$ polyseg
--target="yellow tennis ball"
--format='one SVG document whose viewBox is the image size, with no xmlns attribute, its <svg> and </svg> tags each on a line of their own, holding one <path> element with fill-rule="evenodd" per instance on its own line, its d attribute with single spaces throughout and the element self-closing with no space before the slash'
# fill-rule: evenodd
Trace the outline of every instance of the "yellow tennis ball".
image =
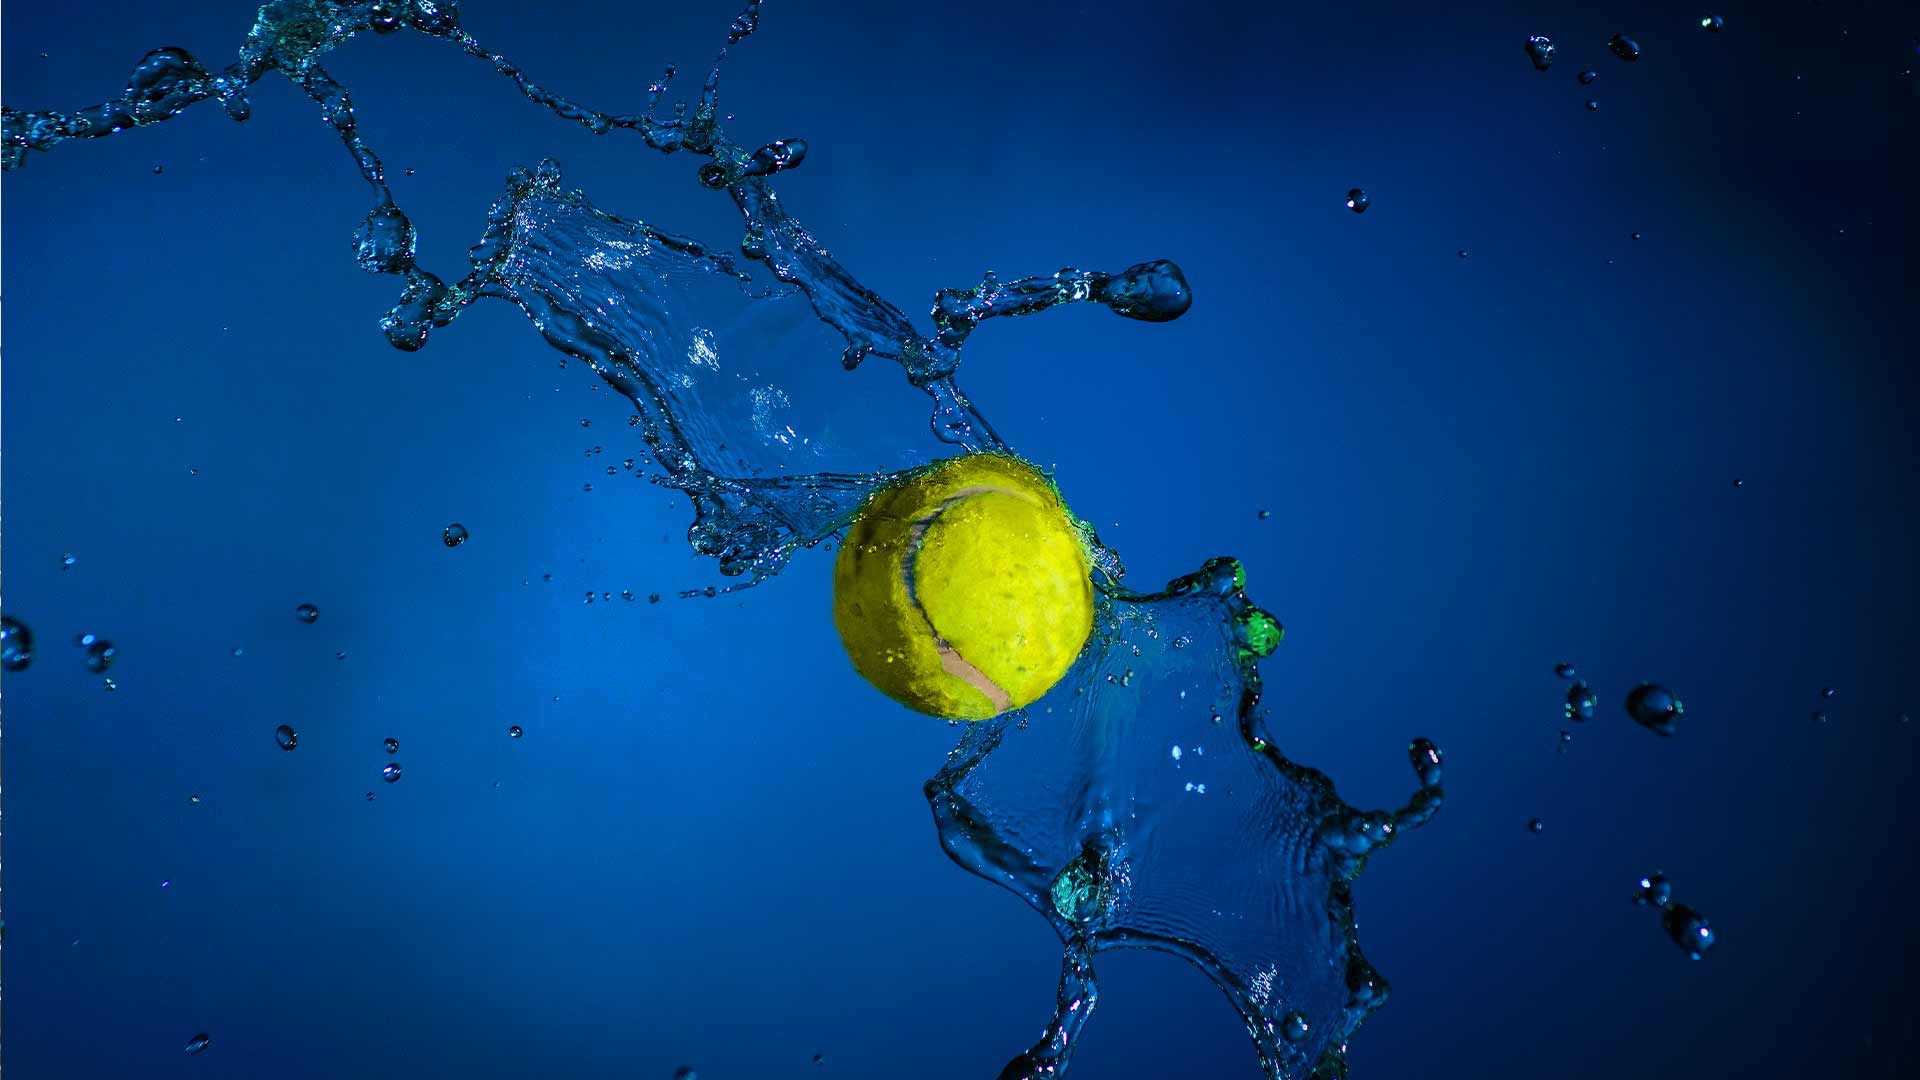
<svg viewBox="0 0 1920 1080">
<path fill-rule="evenodd" d="M 843 644 L 856 670 L 887 695 L 918 711 L 945 718 L 981 720 L 1033 702 L 1054 686 L 1074 662 L 1092 630 L 1093 594 L 1088 556 L 1071 517 L 1050 481 L 1031 465 L 1010 456 L 982 452 L 950 460 L 873 495 L 840 548 L 835 569 L 834 619 Z"/>
</svg>

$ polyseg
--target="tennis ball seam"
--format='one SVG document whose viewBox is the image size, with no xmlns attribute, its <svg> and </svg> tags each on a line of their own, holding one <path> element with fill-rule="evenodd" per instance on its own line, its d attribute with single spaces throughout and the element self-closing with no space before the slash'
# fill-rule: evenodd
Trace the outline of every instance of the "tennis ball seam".
<svg viewBox="0 0 1920 1080">
<path fill-rule="evenodd" d="M 901 565 L 902 582 L 910 604 L 927 627 L 944 672 L 965 682 L 986 696 L 997 712 L 1004 712 L 1012 706 L 1012 695 L 964 657 L 940 632 L 919 600 L 915 579 L 914 568 L 924 536 L 938 518 L 952 508 L 973 498 L 991 495 L 1007 495 L 1030 502 L 1034 501 L 1024 492 L 995 485 L 971 485 L 953 492 L 927 513 L 912 522 Z"/>
</svg>

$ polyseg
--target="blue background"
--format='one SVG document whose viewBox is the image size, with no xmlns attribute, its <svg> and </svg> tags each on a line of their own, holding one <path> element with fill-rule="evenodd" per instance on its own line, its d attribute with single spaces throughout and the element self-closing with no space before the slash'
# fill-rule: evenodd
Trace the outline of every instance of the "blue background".
<svg viewBox="0 0 1920 1080">
<path fill-rule="evenodd" d="M 1400 803 L 1408 737 L 1428 734 L 1447 752 L 1448 803 L 1436 822 L 1376 859 L 1357 886 L 1362 942 L 1395 991 L 1351 1047 L 1357 1076 L 1788 1076 L 1896 1068 L 1916 943 L 1914 659 L 1920 652 L 1914 531 L 1920 23 L 1891 4 L 1728 6 L 1719 36 L 1670 6 L 1037 4 L 769 4 L 761 32 L 731 56 L 721 98 L 741 142 L 804 136 L 813 152 L 779 187 L 786 202 L 863 281 L 918 316 L 937 289 L 1003 276 L 1176 259 L 1197 297 L 1179 322 L 1142 326 L 1088 306 L 981 328 L 960 379 L 1012 445 L 1048 466 L 1145 587 L 1232 553 L 1289 634 L 1263 671 L 1282 748 L 1366 807 Z M 14 1077 L 656 1076 L 990 1077 L 1050 1015 L 1060 952 L 1042 919 L 941 853 L 920 790 L 956 734 L 887 702 L 853 675 L 828 624 L 829 555 L 810 551 L 769 585 L 713 601 L 674 596 L 721 578 L 685 548 L 685 502 L 603 468 L 640 450 L 615 397 L 555 354 L 508 304 L 483 304 L 414 355 L 387 347 L 376 326 L 397 285 L 354 268 L 348 240 L 368 197 L 314 105 L 270 75 L 244 125 L 206 104 L 163 126 L 36 155 L 3 182 L 5 603 L 40 639 L 33 668 L 5 678 L 5 1060 Z M 328 59 L 422 234 L 421 265 L 454 277 L 507 170 L 553 155 L 600 205 L 726 244 L 739 225 L 686 159 L 560 123 L 446 44 L 403 34 L 358 39 Z M 466 3 L 463 25 L 561 93 L 608 111 L 634 110 L 665 62 L 702 73 L 735 8 L 693 0 L 672 5 Z M 112 96 L 145 50 L 172 43 L 224 65 L 253 18 L 237 3 L 6 5 L 3 91 L 8 107 L 70 109 Z M 1158 953 L 1107 953 L 1076 1076 L 1256 1076 L 1257 1066 L 1228 1004 L 1196 970 Z M 1689 963 L 1629 892 L 1655 866 L 1722 934 L 1708 959 Z M 1684 732 L 1664 741 L 1630 724 L 1619 702 L 1643 678 L 1670 684 L 1687 702 Z M 1602 709 L 1559 757 L 1562 659 L 1593 681 Z M 120 647 L 109 694 L 68 641 L 86 630 Z M 1532 32 L 1560 43 L 1556 67 L 1536 74 L 1521 49 Z M 926 439 L 919 421 L 862 435 L 875 448 Z M 379 784 L 383 737 L 401 740 L 402 782 Z M 1645 49 L 1631 66 L 1603 49 L 1622 30 Z M 439 530 L 458 519 L 474 539 L 449 552 Z M 297 753 L 273 747 L 280 722 L 301 730 Z"/>
</svg>

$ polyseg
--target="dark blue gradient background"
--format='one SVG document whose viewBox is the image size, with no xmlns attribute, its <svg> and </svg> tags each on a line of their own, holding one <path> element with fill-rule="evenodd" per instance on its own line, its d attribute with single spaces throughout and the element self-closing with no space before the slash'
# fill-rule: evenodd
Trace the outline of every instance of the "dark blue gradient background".
<svg viewBox="0 0 1920 1080">
<path fill-rule="evenodd" d="M 1448 803 L 1436 822 L 1378 858 L 1357 885 L 1362 940 L 1394 994 L 1351 1047 L 1358 1078 L 1887 1075 L 1903 1070 L 1916 933 L 1914 674 L 1920 643 L 1914 528 L 1920 20 L 1892 4 L 1730 6 L 1718 37 L 1672 5 L 1537 6 L 777 3 L 730 61 L 722 98 L 741 142 L 804 136 L 812 156 L 779 186 L 787 203 L 864 282 L 918 315 L 937 289 L 1003 276 L 1176 259 L 1198 297 L 1181 321 L 1142 326 L 1087 306 L 981 329 L 961 380 L 1013 445 L 1048 466 L 1146 587 L 1230 553 L 1290 632 L 1264 669 L 1278 738 L 1361 806 L 1398 805 L 1411 785 L 1405 742 L 1424 733 L 1447 752 Z M 603 467 L 639 450 L 616 399 L 504 304 L 485 302 L 414 355 L 387 347 L 376 325 L 398 286 L 354 267 L 348 241 L 369 197 L 314 105 L 271 75 L 242 126 L 208 103 L 163 126 L 36 155 L 4 181 L 4 607 L 33 626 L 41 655 L 5 685 L 5 1061 L 11 1078 L 584 1077 L 914 1077 L 986 1080 L 1050 1015 L 1060 951 L 1041 918 L 942 855 L 920 792 L 956 733 L 889 703 L 853 676 L 828 622 L 829 556 L 811 551 L 764 588 L 710 602 L 672 598 L 721 578 L 686 550 L 684 502 Z M 405 34 L 357 40 L 328 59 L 422 234 L 421 264 L 455 277 L 507 170 L 552 155 L 604 207 L 728 244 L 740 225 L 687 159 L 560 123 L 448 45 Z M 699 79 L 735 11 L 731 3 L 469 3 L 462 22 L 541 81 L 598 109 L 632 110 L 667 61 Z M 145 50 L 172 43 L 224 65 L 241 43 L 255 5 L 6 4 L 5 104 L 67 110 L 112 96 Z M 1226 1001 L 1195 969 L 1158 953 L 1107 953 L 1076 1077 L 1256 1077 L 1253 1055 Z M 1629 898 L 1634 878 L 1658 865 L 1723 936 L 1715 954 L 1691 964 Z M 1619 702 L 1643 678 L 1670 684 L 1688 703 L 1684 732 L 1662 741 L 1628 722 Z M 1556 758 L 1563 658 L 1593 680 L 1603 707 Z M 918 405 L 855 436 L 878 448 L 928 440 Z M 119 645 L 109 695 L 68 641 L 88 629 Z M 1522 52 L 1530 32 L 1561 43 L 1557 66 L 1536 75 Z M 378 784 L 385 736 L 402 740 L 403 781 Z M 1603 50 L 1618 30 L 1645 48 L 1633 66 Z M 474 539 L 450 553 L 438 534 L 458 519 Z M 272 745 L 279 722 L 303 733 L 293 755 Z M 1349 186 L 1373 194 L 1364 217 L 1343 208 Z"/>
</svg>

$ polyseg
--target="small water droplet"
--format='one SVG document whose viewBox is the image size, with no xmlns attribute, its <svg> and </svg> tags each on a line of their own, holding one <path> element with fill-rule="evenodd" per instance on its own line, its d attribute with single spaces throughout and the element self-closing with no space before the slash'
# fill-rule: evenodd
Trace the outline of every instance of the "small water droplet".
<svg viewBox="0 0 1920 1080">
<path fill-rule="evenodd" d="M 376 796 L 374 792 L 370 790 L 371 791 L 366 792 L 365 797 L 366 801 L 371 802 L 376 801 Z"/>
<path fill-rule="evenodd" d="M 201 803 L 201 796 L 197 793 L 193 793 L 189 795 L 189 800 L 190 804 L 197 805 Z"/>
<path fill-rule="evenodd" d="M 648 603 L 656 604 L 660 602 L 660 594 L 656 593 L 650 593 L 648 597 Z"/>
<path fill-rule="evenodd" d="M 384 766 L 381 771 L 381 777 L 385 782 L 390 784 L 398 781 L 402 774 L 402 768 L 396 761 Z"/>
<path fill-rule="evenodd" d="M 1280 1028 L 1281 1034 L 1284 1040 L 1291 1043 L 1297 1043 L 1304 1040 L 1309 1032 L 1309 1023 L 1303 1013 L 1296 1010 L 1287 1012 L 1282 1018 Z"/>
<path fill-rule="evenodd" d="M 1659 735 L 1670 736 L 1676 733 L 1679 720 L 1684 712 L 1684 706 L 1670 690 L 1656 684 L 1642 683 L 1628 694 L 1625 703 L 1626 710 L 1636 723 Z"/>
<path fill-rule="evenodd" d="M 1370 197 L 1367 192 L 1359 188 L 1353 188 L 1347 193 L 1346 204 L 1347 208 L 1357 214 L 1365 212 L 1370 205 Z"/>
<path fill-rule="evenodd" d="M 1555 48 L 1549 37 L 1542 35 L 1535 35 L 1527 37 L 1525 45 L 1527 55 L 1536 71 L 1547 72 L 1554 61 Z"/>
<path fill-rule="evenodd" d="M 155 164 L 152 168 L 152 173 L 155 175 L 160 175 L 164 173 L 164 166 L 160 164 Z"/>
<path fill-rule="evenodd" d="M 582 418 L 579 423 L 582 428 L 590 428 L 591 424 L 591 418 Z"/>
<path fill-rule="evenodd" d="M 1575 721 L 1585 721 L 1594 718 L 1598 697 L 1584 681 L 1575 681 L 1566 695 L 1565 718 Z"/>
<path fill-rule="evenodd" d="M 1527 827 L 1529 832 L 1535 834 L 1543 833 L 1544 827 L 1544 823 L 1542 819 L 1538 817 L 1533 817 L 1528 820 Z"/>
<path fill-rule="evenodd" d="M 1572 736 L 1571 731 L 1561 730 L 1559 733 L 1557 753 L 1564 754 L 1567 746 L 1570 744 Z"/>
<path fill-rule="evenodd" d="M 1577 670 L 1573 664 L 1566 662 L 1560 662 L 1554 666 L 1554 674 L 1561 679 L 1573 679 L 1577 673 Z"/>
<path fill-rule="evenodd" d="M 1837 689 L 1833 687 L 1822 687 L 1820 693 L 1821 697 L 1825 699 L 1833 699 L 1836 695 Z"/>
<path fill-rule="evenodd" d="M 524 733 L 523 728 L 519 725 L 515 724 L 510 726 L 507 732 L 510 738 L 515 739 L 519 739 L 523 737 Z"/>
<path fill-rule="evenodd" d="M 29 628 L 21 621 L 11 616 L 0 615 L 0 671 L 17 672 L 29 668 L 33 658 L 33 637 Z"/>
<path fill-rule="evenodd" d="M 312 624 L 316 622 L 320 614 L 319 610 L 315 605 L 308 603 L 302 603 L 295 610 L 295 614 L 300 621 L 307 624 Z"/>
<path fill-rule="evenodd" d="M 1641 878 L 1638 883 L 1634 897 L 1635 905 L 1664 908 L 1670 903 L 1672 890 L 1669 879 L 1661 872 L 1657 870 Z"/>
<path fill-rule="evenodd" d="M 160 882 L 160 888 L 165 889 L 170 888 L 171 882 L 169 878 Z"/>
<path fill-rule="evenodd" d="M 203 1052 L 210 1046 L 211 1038 L 208 1033 L 202 1032 L 194 1035 L 185 1045 L 184 1052 L 189 1055 L 196 1055 Z"/>
<path fill-rule="evenodd" d="M 400 745 L 397 738 L 389 737 L 383 740 L 383 747 L 386 753 L 390 754 L 394 754 L 398 752 Z"/>
<path fill-rule="evenodd" d="M 1585 102 L 1585 107 L 1587 111 L 1597 111 L 1600 106 L 1598 100 L 1590 99 Z"/>
<path fill-rule="evenodd" d="M 1598 77 L 1598 71 L 1591 69 L 1581 70 L 1577 77 L 1580 85 L 1590 85 L 1596 81 Z"/>
<path fill-rule="evenodd" d="M 277 727 L 274 732 L 276 744 L 284 751 L 292 751 L 298 746 L 298 734 L 290 725 L 282 724 Z"/>
<path fill-rule="evenodd" d="M 1715 15 L 1710 15 L 1702 18 L 1700 23 L 1701 27 L 1711 33 L 1718 33 L 1723 29 L 1725 22 L 1723 17 Z"/>
<path fill-rule="evenodd" d="M 1456 254 L 1458 259 L 1465 260 L 1471 257 L 1468 250 L 1464 249 L 1459 249 Z"/>
<path fill-rule="evenodd" d="M 334 654 L 336 660 L 343 661 L 347 658 L 347 652 L 341 649 Z"/>
<path fill-rule="evenodd" d="M 71 569 L 77 562 L 77 558 L 71 553 L 66 553 L 62 555 L 61 566 L 63 571 Z"/>
<path fill-rule="evenodd" d="M 1741 488 L 1744 484 L 1744 480 L 1741 478 L 1734 478 L 1733 485 L 1736 488 Z"/>
<path fill-rule="evenodd" d="M 673 1075 L 673 1080 L 699 1080 L 699 1074 L 693 1067 L 684 1065 L 675 1069 Z"/>
<path fill-rule="evenodd" d="M 446 526 L 443 531 L 443 543 L 450 548 L 455 548 L 465 543 L 469 537 L 469 533 L 465 526 L 456 522 Z"/>
<path fill-rule="evenodd" d="M 1630 235 L 1630 240 L 1638 241 L 1642 239 L 1643 237 L 1642 233 L 1638 231 L 1633 231 Z"/>
<path fill-rule="evenodd" d="M 821 1052 L 817 1052 L 812 1055 L 812 1064 L 819 1066 L 824 1065 L 825 1061 L 825 1055 Z"/>
<path fill-rule="evenodd" d="M 1828 716 L 1824 710 L 1815 710 L 1811 715 L 1812 721 L 1817 724 L 1825 724 L 1828 720 Z"/>
<path fill-rule="evenodd" d="M 244 649 L 240 647 L 235 647 L 231 649 L 231 655 L 234 657 L 239 657 L 244 655 Z"/>
<path fill-rule="evenodd" d="M 1261 509 L 1257 511 L 1257 518 L 1260 520 L 1268 520 L 1271 516 L 1270 510 L 1266 509 Z"/>
<path fill-rule="evenodd" d="M 1609 51 L 1624 62 L 1636 62 L 1640 57 L 1640 48 L 1634 40 L 1621 34 L 1614 34 L 1608 42 Z"/>
</svg>

